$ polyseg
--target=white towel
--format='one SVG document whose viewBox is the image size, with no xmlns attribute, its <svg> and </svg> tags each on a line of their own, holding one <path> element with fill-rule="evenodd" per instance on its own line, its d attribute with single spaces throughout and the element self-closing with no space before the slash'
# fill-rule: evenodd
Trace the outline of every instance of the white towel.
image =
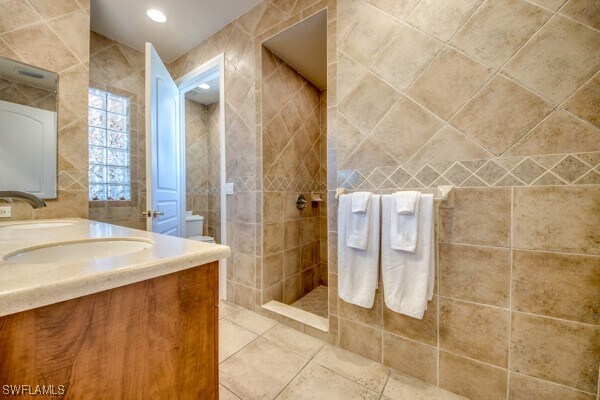
<svg viewBox="0 0 600 400">
<path fill-rule="evenodd" d="M 349 195 L 351 203 L 351 212 L 345 214 L 347 232 L 346 233 L 346 244 L 347 246 L 361 250 L 365 250 L 367 246 L 370 226 L 370 217 L 371 213 L 370 206 L 372 193 L 368 192 L 356 192 Z"/>
<path fill-rule="evenodd" d="M 390 230 L 391 248 L 395 250 L 407 251 L 414 253 L 416 250 L 418 242 L 419 230 L 419 212 L 421 195 L 418 196 L 419 200 L 415 205 L 414 214 L 402 214 L 397 212 L 399 207 L 397 202 L 399 197 L 402 198 L 404 193 L 410 193 L 408 192 L 398 192 L 391 196 L 392 205 L 390 208 L 389 212 L 391 220 Z M 412 197 L 411 195 L 407 195 L 407 197 Z"/>
<path fill-rule="evenodd" d="M 352 202 L 352 213 L 366 213 L 368 209 L 370 200 L 371 200 L 372 193 L 368 192 L 355 192 L 351 194 Z"/>
<path fill-rule="evenodd" d="M 419 202 L 421 193 L 417 191 L 399 191 L 394 194 L 398 214 L 406 215 L 406 214 L 410 215 L 414 214 Z"/>
<path fill-rule="evenodd" d="M 396 312 L 416 318 L 421 319 L 427 307 L 427 301 L 432 299 L 435 269 L 434 216 L 434 200 L 433 195 L 423 194 L 420 199 L 419 210 L 419 238 L 417 248 L 414 253 L 399 251 L 392 249 L 390 232 L 391 226 L 391 216 L 396 213 L 391 212 L 394 206 L 392 195 L 382 196 L 382 276 L 384 291 L 384 297 L 387 307 Z"/>
<path fill-rule="evenodd" d="M 351 199 L 349 195 L 341 195 L 339 199 L 338 220 L 338 293 L 340 298 L 349 303 L 368 308 L 372 308 L 378 283 L 380 244 L 380 195 L 373 195 L 370 204 L 370 225 L 367 245 L 365 251 L 346 246 L 347 220 L 347 214 L 351 214 Z"/>
</svg>

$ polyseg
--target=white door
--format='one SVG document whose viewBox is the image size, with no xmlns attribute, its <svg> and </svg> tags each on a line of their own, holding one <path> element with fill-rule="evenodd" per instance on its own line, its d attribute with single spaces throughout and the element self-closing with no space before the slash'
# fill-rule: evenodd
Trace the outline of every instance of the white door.
<svg viewBox="0 0 600 400">
<path fill-rule="evenodd" d="M 146 176 L 147 184 L 147 202 L 148 208 L 147 229 L 154 232 L 177 236 L 182 236 L 182 204 L 181 199 L 182 189 L 182 166 L 181 147 L 179 131 L 179 90 L 151 43 L 146 43 L 146 98 L 147 172 Z"/>
<path fill-rule="evenodd" d="M 0 101 L 0 190 L 14 190 L 25 191 L 45 199 L 50 198 L 56 198 L 56 188 L 57 184 L 56 173 L 56 143 L 57 139 L 56 128 L 56 112 L 49 111 L 4 101 Z"/>
</svg>

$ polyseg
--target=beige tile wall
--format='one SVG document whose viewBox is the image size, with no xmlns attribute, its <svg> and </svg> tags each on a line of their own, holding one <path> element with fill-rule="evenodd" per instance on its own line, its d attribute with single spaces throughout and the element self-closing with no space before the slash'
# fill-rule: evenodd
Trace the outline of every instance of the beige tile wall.
<svg viewBox="0 0 600 400">
<path fill-rule="evenodd" d="M 596 316 L 600 302 L 600 228 L 600 131 L 598 121 L 598 80 L 600 65 L 600 34 L 597 30 L 597 1 L 464 0 L 449 2 L 441 0 L 391 2 L 338 0 L 338 130 L 330 150 L 338 161 L 336 184 L 345 188 L 389 192 L 402 188 L 428 189 L 444 183 L 456 186 L 455 208 L 440 210 L 436 293 L 423 320 L 415 320 L 387 310 L 378 291 L 373 310 L 360 309 L 338 300 L 330 303 L 330 311 L 337 309 L 340 345 L 398 370 L 472 399 L 503 398 L 596 399 L 600 358 L 600 327 Z M 330 219 L 330 259 L 336 253 L 336 220 Z"/>
<path fill-rule="evenodd" d="M 207 107 L 207 129 L 208 135 L 207 139 L 208 157 L 207 161 L 208 177 L 208 217 L 206 223 L 206 230 L 208 235 L 214 237 L 217 243 L 221 243 L 221 203 L 220 180 L 221 173 L 220 160 L 220 126 L 219 122 L 220 116 L 220 107 L 218 102 L 212 104 Z"/>
<path fill-rule="evenodd" d="M 285 228 L 263 236 L 262 187 L 262 168 L 264 153 L 261 120 L 260 42 L 328 5 L 328 54 L 327 133 L 329 242 L 330 332 L 326 334 L 282 317 L 275 317 L 295 328 L 337 344 L 410 375 L 474 399 L 507 398 L 596 399 L 600 357 L 598 320 L 600 251 L 598 247 L 600 216 L 598 105 L 599 35 L 596 2 L 583 0 L 464 0 L 448 2 L 442 0 L 380 1 L 345 0 L 325 2 L 271 0 L 262 3 L 171 64 L 172 74 L 178 77 L 221 52 L 225 53 L 227 148 L 228 179 L 236 184 L 236 194 L 228 199 L 229 242 L 234 250 L 232 267 L 228 271 L 228 294 L 233 301 L 249 308 L 261 304 L 262 250 L 285 238 Z M 437 283 L 436 294 L 423 320 L 411 319 L 387 310 L 378 291 L 374 309 L 367 310 L 348 305 L 337 298 L 336 204 L 331 191 L 337 186 L 375 190 L 433 187 L 441 183 L 457 185 L 455 207 L 440 211 Z"/>
<path fill-rule="evenodd" d="M 263 259 L 262 220 L 263 184 L 274 185 L 272 180 L 263 182 L 263 150 L 261 116 L 261 42 L 301 20 L 325 8 L 326 1 L 304 0 L 263 2 L 170 64 L 170 71 L 176 79 L 222 52 L 225 56 L 225 93 L 226 155 L 227 181 L 235 184 L 235 195 L 227 197 L 228 244 L 232 247 L 233 255 L 228 265 L 227 296 L 236 303 L 249 308 L 262 304 L 262 277 Z M 275 232 L 279 237 L 283 239 L 283 232 Z"/>
<path fill-rule="evenodd" d="M 47 201 L 48 207 L 32 211 L 20 207 L 18 218 L 88 217 L 88 213 L 87 109 L 87 101 L 89 42 L 89 2 L 82 0 L 58 0 L 51 2 L 36 0 L 8 0 L 0 2 L 0 55 L 55 72 L 59 73 L 58 107 L 58 199 Z"/>
<path fill-rule="evenodd" d="M 321 240 L 327 240 L 321 237 L 321 213 L 327 208 L 319 203 L 311 203 L 311 192 L 302 193 L 309 203 L 301 212 L 294 206 L 298 195 L 297 185 L 317 187 L 316 193 L 325 193 L 323 175 L 326 171 L 326 159 L 321 159 L 321 148 L 327 144 L 322 130 L 321 91 L 263 45 L 261 52 L 263 90 L 262 94 L 263 148 L 263 180 L 270 182 L 263 187 L 263 263 L 261 287 L 263 291 L 262 303 L 274 300 L 291 304 L 311 291 L 322 282 L 321 277 L 327 273 L 321 270 Z"/>
<path fill-rule="evenodd" d="M 57 104 L 56 93 L 54 92 L 15 82 L 0 78 L 0 100 L 50 111 L 57 111 Z"/>
<path fill-rule="evenodd" d="M 90 35 L 90 68 L 89 86 L 129 98 L 130 102 L 130 122 L 131 126 L 130 135 L 131 201 L 89 201 L 89 218 L 95 220 L 142 230 L 146 229 L 146 218 L 141 218 L 141 213 L 146 211 L 146 189 L 145 185 L 146 169 L 145 114 L 145 58 L 143 53 L 137 50 L 92 31 Z"/>
<path fill-rule="evenodd" d="M 185 152 L 186 162 L 186 210 L 191 210 L 194 214 L 201 215 L 205 217 L 204 223 L 205 231 L 208 224 L 208 191 L 209 187 L 208 180 L 208 111 L 206 106 L 186 98 L 185 103 L 186 122 L 185 131 L 186 148 Z"/>
</svg>

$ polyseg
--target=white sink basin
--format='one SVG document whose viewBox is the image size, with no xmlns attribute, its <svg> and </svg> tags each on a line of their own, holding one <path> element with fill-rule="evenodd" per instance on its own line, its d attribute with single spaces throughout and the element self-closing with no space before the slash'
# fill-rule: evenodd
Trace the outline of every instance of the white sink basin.
<svg viewBox="0 0 600 400">
<path fill-rule="evenodd" d="M 67 263 L 85 261 L 125 255 L 141 251 L 149 248 L 153 246 L 152 242 L 141 239 L 100 239 L 96 240 L 82 241 L 57 244 L 51 244 L 40 247 L 29 249 L 23 249 L 5 256 L 4 260 L 10 263 L 25 264 L 59 263 Z"/>
<path fill-rule="evenodd" d="M 0 227 L 0 229 L 21 230 L 39 229 L 48 228 L 52 228 L 68 226 L 75 224 L 75 222 L 69 221 L 50 221 L 46 222 L 19 223 L 12 225 L 7 225 Z"/>
</svg>

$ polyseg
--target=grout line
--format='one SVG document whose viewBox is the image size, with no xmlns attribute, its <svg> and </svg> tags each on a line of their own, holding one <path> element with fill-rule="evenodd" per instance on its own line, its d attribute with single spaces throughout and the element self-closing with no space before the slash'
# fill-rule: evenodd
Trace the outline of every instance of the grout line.
<svg viewBox="0 0 600 400">
<path fill-rule="evenodd" d="M 506 307 L 503 307 L 486 303 L 478 303 L 473 301 L 452 297 L 446 296 L 442 296 L 438 295 L 440 298 L 474 305 L 478 306 L 494 308 L 495 309 L 507 311 L 511 313 L 516 313 L 526 315 L 532 317 L 544 318 L 553 320 L 565 323 L 577 324 L 592 327 L 597 327 L 597 325 L 592 323 L 578 321 L 561 318 L 547 315 L 537 314 L 529 312 L 518 310 L 513 310 Z M 413 339 L 405 338 L 410 340 L 417 341 Z M 396 335 L 396 336 L 404 337 L 400 335 Z"/>
<path fill-rule="evenodd" d="M 447 349 L 440 349 L 441 353 L 443 350 L 443 352 L 472 361 L 478 363 L 483 364 L 489 367 L 491 367 L 502 370 L 508 372 L 506 373 L 511 372 L 507 367 L 504 367 L 492 364 L 488 362 L 473 358 L 469 356 L 455 352 L 451 350 Z"/>
<path fill-rule="evenodd" d="M 24 0 L 31 8 L 40 18 L 43 24 L 50 30 L 75 58 L 78 62 L 78 64 L 84 64 L 86 61 L 80 59 L 76 52 L 70 47 L 52 27 L 48 22 L 55 20 L 59 18 L 79 12 L 83 11 L 78 4 L 79 10 L 52 18 L 48 19 L 44 19 L 40 13 L 31 5 L 29 0 Z M 56 71 L 57 75 L 69 69 L 74 66 L 71 66 L 62 71 Z M 89 40 L 90 31 L 88 28 L 88 42 Z M 89 20 L 90 15 L 86 13 Z M 88 58 L 89 56 L 89 48 L 88 50 Z"/>
<path fill-rule="evenodd" d="M 530 4 L 552 13 L 556 13 L 556 10 L 553 10 L 540 4 L 537 4 L 531 0 L 522 0 Z M 563 0 L 561 1 L 565 2 L 568 0 Z M 562 8 L 562 5 L 561 6 Z"/>
<path fill-rule="evenodd" d="M 219 363 L 219 367 L 220 369 L 220 365 L 231 358 L 238 353 L 244 349 L 249 345 L 254 342 L 259 338 L 262 337 L 257 335 L 257 336 L 245 345 L 221 361 Z M 228 322 L 232 323 L 231 321 Z"/>
<path fill-rule="evenodd" d="M 410 90 L 410 89 L 420 77 L 423 73 L 435 60 L 439 58 L 440 54 L 448 47 L 466 56 L 485 67 L 495 72 L 490 78 L 461 108 L 448 119 L 448 122 L 461 111 L 489 82 L 493 78 L 498 75 L 508 79 L 512 82 L 520 86 L 524 89 L 534 94 L 550 104 L 554 107 L 540 123 L 543 121 L 557 109 L 555 102 L 548 99 L 534 91 L 524 86 L 519 82 L 506 75 L 506 74 L 503 70 L 505 66 L 521 52 L 523 48 L 527 46 L 532 40 L 544 27 L 550 20 L 558 14 L 558 11 L 554 12 L 529 38 L 521 47 L 517 49 L 511 57 L 503 64 L 498 68 L 492 68 L 472 58 L 460 50 L 449 44 L 453 39 L 464 27 L 470 20 L 487 1 L 483 1 L 465 22 L 457 31 L 446 43 L 442 42 L 444 46 L 432 60 L 429 64 L 424 67 L 423 69 L 406 90 L 400 92 L 404 94 Z M 430 35 L 399 19 L 391 15 L 384 11 L 377 8 L 378 10 L 408 26 L 430 37 Z M 529 137 L 530 133 L 539 123 L 533 127 L 508 149 L 503 152 L 504 153 L 512 148 L 526 137 Z M 576 88 L 574 93 L 581 88 L 581 85 Z M 473 141 L 469 136 L 461 132 L 465 136 Z M 439 42 L 437 38 L 432 38 Z M 474 142 L 480 147 L 481 147 L 478 143 Z M 360 65 L 364 67 L 362 64 L 358 63 Z M 411 100 L 415 101 L 408 96 Z M 366 70 L 369 70 L 368 66 Z M 374 74 L 380 78 L 377 74 Z M 587 124 L 590 124 L 586 121 Z"/>
<path fill-rule="evenodd" d="M 384 395 L 385 390 L 391 377 L 392 370 L 390 369 L 392 368 L 388 368 L 388 371 L 386 379 L 383 386 L 382 387 L 380 395 L 380 399 L 382 399 Z"/>
<path fill-rule="evenodd" d="M 277 393 L 274 398 L 275 399 L 277 399 L 290 385 L 306 368 L 311 362 L 311 360 L 308 360 L 304 366 L 294 375 L 282 389 L 282 390 Z"/>
<path fill-rule="evenodd" d="M 436 322 L 436 345 L 437 349 L 436 372 L 436 386 L 439 387 L 440 383 L 440 347 L 441 349 L 440 340 L 440 320 L 441 322 L 440 314 L 441 314 L 440 310 L 441 278 L 441 263 L 439 262 L 440 256 L 441 235 L 442 219 L 441 215 L 442 211 L 438 208 L 437 210 L 438 216 L 436 223 L 437 234 L 436 241 L 437 256 L 436 259 L 436 266 L 438 271 L 437 282 L 437 291 Z"/>
<path fill-rule="evenodd" d="M 553 106 L 553 109 L 549 113 L 530 129 L 520 138 L 510 146 L 506 149 L 505 149 L 501 155 L 505 155 L 505 154 L 510 152 L 520 144 L 524 142 L 529 139 L 533 131 L 552 116 L 558 108 L 558 106 Z M 514 155 L 511 157 L 531 157 L 529 156 L 524 156 Z"/>
<path fill-rule="evenodd" d="M 508 345 L 507 364 L 507 368 L 510 372 L 511 367 L 511 357 L 512 335 L 512 313 L 513 307 L 512 294 L 513 272 L 513 244 L 514 236 L 513 232 L 514 228 L 514 188 L 511 187 L 510 198 L 510 246 L 509 285 L 508 289 L 509 299 L 509 308 L 508 333 Z M 506 400 L 509 400 L 510 388 L 510 373 L 509 373 L 507 377 Z"/>
<path fill-rule="evenodd" d="M 405 23 L 418 31 L 418 32 L 422 33 L 438 42 L 443 44 L 442 48 L 438 52 L 434 58 L 430 61 L 416 77 L 406 89 L 405 92 L 407 92 L 411 89 L 424 73 L 440 56 L 443 53 L 449 48 L 455 51 L 461 53 L 464 57 L 466 54 L 460 50 L 456 49 L 455 47 L 450 44 L 456 36 L 473 17 L 486 1 L 484 0 L 471 14 L 465 21 L 457 30 L 447 41 L 443 41 L 429 34 L 414 26 L 407 23 Z M 472 57 L 466 56 L 471 60 L 472 60 L 486 68 L 489 69 L 491 68 L 485 65 Z M 464 104 L 466 104 L 472 99 L 470 99 Z M 451 119 L 450 117 L 448 121 Z"/>
<path fill-rule="evenodd" d="M 421 0 L 418 0 L 417 2 L 412 8 L 407 15 L 406 14 L 405 20 L 408 20 L 409 18 L 417 7 L 421 2 Z"/>
<path fill-rule="evenodd" d="M 573 387 L 568 386 L 560 383 L 544 379 L 531 375 L 526 374 L 522 372 L 514 371 L 509 370 L 509 375 L 515 374 L 525 376 L 529 378 L 533 379 L 537 381 L 546 382 L 572 391 L 590 395 L 596 396 L 596 393 L 589 392 Z"/>
<path fill-rule="evenodd" d="M 596 254 L 591 254 L 571 252 L 554 250 L 543 250 L 533 249 L 514 247 L 514 250 L 521 251 L 551 254 L 558 254 L 589 257 L 592 258 L 596 258 L 600 257 L 600 255 Z M 503 249 L 509 250 L 511 247 L 510 245 L 506 246 L 499 246 L 479 244 L 474 244 L 458 242 L 453 242 L 441 241 L 442 244 L 447 244 L 463 246 L 480 247 L 484 248 Z M 509 189 L 512 187 L 507 187 L 505 188 L 498 188 L 501 189 Z M 477 189 L 487 189 L 485 188 L 474 188 Z M 520 189 L 520 187 L 515 187 L 516 189 Z"/>
</svg>

